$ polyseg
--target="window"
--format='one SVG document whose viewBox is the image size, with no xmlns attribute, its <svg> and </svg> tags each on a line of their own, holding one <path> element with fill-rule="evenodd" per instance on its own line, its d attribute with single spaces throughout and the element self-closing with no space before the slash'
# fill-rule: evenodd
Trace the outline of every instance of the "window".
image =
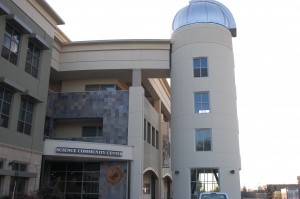
<svg viewBox="0 0 300 199">
<path fill-rule="evenodd" d="M 209 92 L 196 92 L 198 93 L 194 93 L 194 97 L 195 113 L 208 113 L 210 112 L 209 99 Z"/>
<path fill-rule="evenodd" d="M 146 141 L 147 135 L 147 122 L 145 118 L 144 120 L 144 141 Z"/>
<path fill-rule="evenodd" d="M 41 50 L 35 45 L 31 42 L 28 43 L 28 44 L 26 60 L 25 69 L 26 72 L 30 74 L 34 77 L 36 78 L 38 74 L 38 71 L 40 59 Z"/>
<path fill-rule="evenodd" d="M 51 121 L 50 117 L 46 116 L 45 118 L 44 131 L 44 136 L 45 138 L 49 138 L 50 137 L 51 125 Z"/>
<path fill-rule="evenodd" d="M 50 184 L 55 185 L 60 193 L 62 194 L 62 198 L 83 198 L 88 199 L 101 198 L 100 193 L 100 189 L 101 183 L 100 177 L 102 178 L 103 174 L 100 174 L 100 162 L 70 162 L 66 163 L 62 162 L 51 162 L 50 179 Z"/>
<path fill-rule="evenodd" d="M 191 169 L 191 198 L 194 199 L 198 198 L 201 192 L 215 192 L 219 191 L 219 176 L 218 169 L 210 168 L 194 168 L 196 169 Z"/>
<path fill-rule="evenodd" d="M 103 130 L 102 126 L 83 126 L 82 129 L 82 137 L 101 137 L 103 134 Z"/>
<path fill-rule="evenodd" d="M 159 133 L 156 129 L 156 149 L 159 149 Z"/>
<path fill-rule="evenodd" d="M 29 178 L 21 177 L 11 177 L 10 186 L 10 194 L 12 195 L 14 191 L 15 198 L 18 198 L 19 195 L 23 195 L 25 192 L 26 183 L 28 179 Z"/>
<path fill-rule="evenodd" d="M 4 36 L 3 40 L 1 56 L 6 59 L 12 63 L 16 65 L 17 64 L 19 49 L 20 42 L 21 36 L 20 32 L 19 32 L 14 28 L 11 26 L 7 24 L 6 24 Z"/>
<path fill-rule="evenodd" d="M 3 127 L 7 128 L 9 123 L 10 108 L 12 103 L 12 92 L 3 87 L 0 86 L 0 126 Z"/>
<path fill-rule="evenodd" d="M 197 129 L 195 132 L 195 137 L 196 151 L 211 151 L 211 142 L 212 140 L 211 129 Z"/>
<path fill-rule="evenodd" d="M 91 85 L 86 85 L 85 87 L 85 91 L 109 91 L 120 90 L 118 86 L 114 84 L 95 84 Z"/>
<path fill-rule="evenodd" d="M 194 58 L 193 60 L 194 76 L 195 77 L 207 77 L 208 75 L 208 62 L 206 57 L 202 57 L 200 58 Z"/>
<path fill-rule="evenodd" d="M 34 103 L 31 101 L 27 99 L 22 97 L 21 100 L 20 111 L 19 113 L 18 126 L 17 128 L 18 132 L 23 133 L 29 135 L 31 134 L 32 125 L 33 115 L 33 109 Z"/>
<path fill-rule="evenodd" d="M 147 126 L 147 143 L 151 144 L 151 125 L 148 121 Z"/>
<path fill-rule="evenodd" d="M 143 194 L 150 194 L 150 183 L 143 183 Z"/>
<path fill-rule="evenodd" d="M 155 134 L 155 129 L 156 128 L 152 127 L 151 136 L 152 134 L 151 142 L 153 147 L 155 147 L 155 143 L 156 141 L 155 137 L 156 133 Z"/>
<path fill-rule="evenodd" d="M 2 182 L 4 177 L 0 175 L 0 194 L 2 189 L 3 189 L 2 186 L 3 182 Z"/>
<path fill-rule="evenodd" d="M 14 162 L 12 164 L 12 170 L 17 171 L 27 171 L 27 164 L 22 163 L 18 163 Z"/>
<path fill-rule="evenodd" d="M 0 169 L 3 169 L 4 167 L 4 161 L 2 160 L 0 160 Z"/>
<path fill-rule="evenodd" d="M 11 193 L 15 192 L 15 196 L 18 196 L 20 194 L 24 194 L 25 192 L 26 183 L 28 179 L 29 178 L 21 177 L 11 177 L 10 186 L 10 193 L 13 194 Z M 23 171 L 23 172 L 27 171 L 27 164 L 15 162 L 12 162 L 12 170 L 15 171 Z"/>
</svg>

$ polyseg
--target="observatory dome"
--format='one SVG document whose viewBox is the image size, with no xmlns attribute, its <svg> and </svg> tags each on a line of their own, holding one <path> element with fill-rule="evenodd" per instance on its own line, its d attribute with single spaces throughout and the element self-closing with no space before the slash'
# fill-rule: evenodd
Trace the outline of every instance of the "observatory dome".
<svg viewBox="0 0 300 199">
<path fill-rule="evenodd" d="M 206 23 L 213 23 L 222 25 L 229 29 L 233 37 L 236 37 L 236 26 L 234 18 L 229 9 L 219 2 L 218 2 L 214 0 L 190 0 L 189 5 L 185 7 L 178 11 L 174 18 L 172 26 L 173 31 L 184 26 L 193 24 Z"/>
</svg>

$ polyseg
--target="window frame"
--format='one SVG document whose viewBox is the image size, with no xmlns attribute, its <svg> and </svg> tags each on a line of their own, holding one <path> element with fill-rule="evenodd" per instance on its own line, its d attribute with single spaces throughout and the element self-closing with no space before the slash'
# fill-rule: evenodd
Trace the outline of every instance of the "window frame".
<svg viewBox="0 0 300 199">
<path fill-rule="evenodd" d="M 195 129 L 195 151 L 198 152 L 207 152 L 212 151 L 212 130 L 209 128 L 203 128 L 199 129 Z M 205 133 L 209 134 L 207 135 L 198 135 L 200 137 L 198 138 L 202 138 L 201 140 L 197 138 L 197 134 L 204 134 Z M 202 145 L 198 147 L 198 143 Z M 208 146 L 207 147 L 207 142 L 209 142 Z M 206 142 L 207 136 L 209 140 L 207 140 Z M 197 141 L 199 140 L 199 142 Z"/>
<path fill-rule="evenodd" d="M 0 88 L 3 89 L 3 95 L 1 96 L 0 97 L 0 127 L 7 128 L 9 127 L 10 121 L 11 112 L 13 101 L 14 94 L 12 90 L 8 89 L 4 86 L 0 85 Z M 5 103 L 9 105 L 9 108 L 8 113 L 3 113 L 4 102 Z M 5 96 L 7 92 L 11 94 L 10 101 L 10 102 L 6 100 L 5 101 Z M 7 125 L 2 125 L 2 117 L 7 117 Z"/>
<path fill-rule="evenodd" d="M 17 162 L 13 162 L 12 165 L 12 170 L 15 171 L 19 171 L 26 172 L 28 167 L 28 164 L 24 163 Z"/>
<path fill-rule="evenodd" d="M 196 57 L 198 58 L 193 58 L 193 75 L 195 78 L 200 77 L 208 77 L 208 57 Z"/>
<path fill-rule="evenodd" d="M 34 115 L 34 111 L 35 103 L 31 100 L 25 97 L 21 97 L 19 112 L 18 122 L 17 129 L 18 132 L 21 133 L 28 135 L 31 135 L 33 125 Z M 30 110 L 26 109 L 28 108 L 28 104 L 31 104 L 32 109 Z M 25 101 L 26 102 L 25 109 L 22 107 L 22 105 Z M 27 120 L 28 118 L 26 117 L 30 116 L 31 118 L 29 123 Z M 26 127 L 30 127 L 29 132 L 27 132 Z M 22 115 L 23 111 L 25 113 Z M 22 124 L 22 129 L 21 127 Z"/>
<path fill-rule="evenodd" d="M 191 198 L 198 198 L 201 192 L 218 192 L 220 189 L 220 172 L 219 168 L 210 168 L 204 167 L 206 168 L 191 168 L 190 171 L 190 190 Z M 213 189 L 214 185 L 216 187 Z M 197 190 L 199 187 L 199 191 Z"/>
<path fill-rule="evenodd" d="M 103 135 L 103 126 L 99 125 L 84 125 L 86 126 L 82 126 L 82 137 L 102 137 Z M 96 131 L 92 133 L 96 133 L 93 135 L 89 135 L 87 134 L 92 132 L 84 132 L 84 129 L 88 130 L 86 129 L 89 128 L 95 128 Z"/>
<path fill-rule="evenodd" d="M 195 92 L 194 95 L 194 111 L 196 114 L 200 114 L 209 113 L 211 112 L 210 107 L 210 92 L 208 91 L 198 91 L 200 92 Z M 204 96 L 202 95 L 207 94 L 207 100 L 208 101 L 204 100 Z M 199 96 L 200 98 L 198 102 L 197 100 L 198 97 L 197 97 L 198 93 L 200 96 Z"/>
<path fill-rule="evenodd" d="M 89 92 L 94 91 L 112 91 L 121 90 L 117 84 L 86 84 L 85 87 L 85 91 Z M 88 88 L 89 87 L 91 88 Z"/>
<path fill-rule="evenodd" d="M 5 28 L 5 32 L 4 30 L 1 52 L 1 57 L 2 57 L 10 62 L 15 65 L 17 65 L 19 57 L 22 34 L 17 28 L 13 26 L 8 23 L 6 23 Z M 9 27 L 11 30 L 11 32 L 8 31 Z M 16 56 L 12 58 L 12 55 Z"/>
<path fill-rule="evenodd" d="M 26 72 L 32 76 L 36 78 L 38 78 L 40 66 L 41 57 L 42 53 L 42 49 L 37 45 L 34 42 L 28 41 L 28 43 L 26 55 L 25 68 L 25 72 Z M 30 45 L 32 46 L 32 52 L 29 50 L 31 50 Z M 33 72 L 35 68 L 36 72 L 36 73 Z M 32 57 L 29 57 L 30 56 Z M 35 61 L 36 60 L 38 61 Z"/>
<path fill-rule="evenodd" d="M 144 182 L 143 185 L 143 195 L 151 195 L 151 183 L 149 182 Z"/>
</svg>

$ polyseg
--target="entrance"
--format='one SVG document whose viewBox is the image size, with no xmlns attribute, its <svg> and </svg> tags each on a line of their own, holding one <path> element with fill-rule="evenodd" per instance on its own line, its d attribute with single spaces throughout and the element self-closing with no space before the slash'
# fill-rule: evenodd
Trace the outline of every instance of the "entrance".
<svg viewBox="0 0 300 199">
<path fill-rule="evenodd" d="M 69 162 L 49 161 L 45 161 L 42 173 L 43 173 L 41 186 L 42 185 L 41 189 L 51 191 L 53 195 L 66 199 L 99 199 L 99 197 L 103 198 L 126 199 L 127 187 L 127 162 Z"/>
<path fill-rule="evenodd" d="M 153 171 L 149 170 L 150 171 L 145 172 L 143 176 L 143 199 L 154 199 L 159 198 L 158 196 L 157 189 L 158 179 L 156 175 Z"/>
</svg>

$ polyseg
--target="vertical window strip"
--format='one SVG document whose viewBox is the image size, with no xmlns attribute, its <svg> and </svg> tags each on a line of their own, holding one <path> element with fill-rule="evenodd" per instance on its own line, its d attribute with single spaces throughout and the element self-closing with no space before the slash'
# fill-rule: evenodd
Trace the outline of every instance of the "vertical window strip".
<svg viewBox="0 0 300 199">
<path fill-rule="evenodd" d="M 4 87 L 0 86 L 0 126 L 3 127 L 8 128 L 9 120 L 10 111 L 12 103 L 12 99 L 13 93 Z"/>
<path fill-rule="evenodd" d="M 35 45 L 31 42 L 28 43 L 28 44 L 26 60 L 25 69 L 26 72 L 30 74 L 34 77 L 37 78 L 38 74 L 39 63 L 40 61 L 40 56 L 41 50 Z"/>
<path fill-rule="evenodd" d="M 31 134 L 32 125 L 33 113 L 33 109 L 34 103 L 29 100 L 25 98 L 21 98 L 21 103 L 19 115 L 18 126 L 17 128 L 18 132 L 23 133 L 29 135 Z"/>
</svg>

